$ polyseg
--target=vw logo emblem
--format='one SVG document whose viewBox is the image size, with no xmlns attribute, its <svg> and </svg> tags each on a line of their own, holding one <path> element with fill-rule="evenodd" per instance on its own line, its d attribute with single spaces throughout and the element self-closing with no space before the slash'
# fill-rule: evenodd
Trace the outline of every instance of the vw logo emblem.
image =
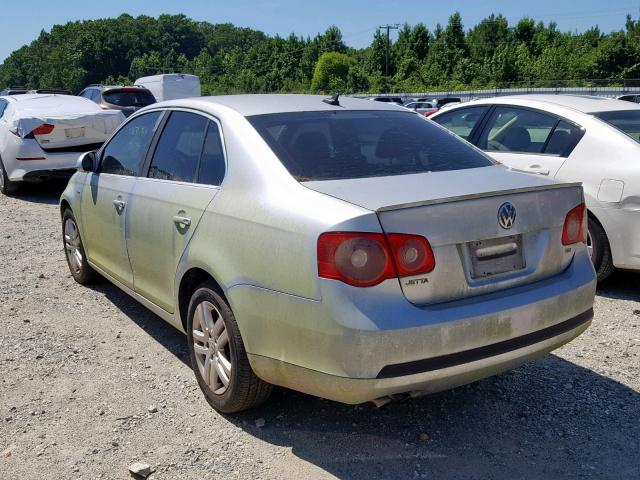
<svg viewBox="0 0 640 480">
<path fill-rule="evenodd" d="M 498 210 L 498 221 L 500 225 L 504 229 L 510 229 L 513 225 L 515 221 L 516 217 L 516 209 L 511 203 L 507 202 L 501 205 Z"/>
</svg>

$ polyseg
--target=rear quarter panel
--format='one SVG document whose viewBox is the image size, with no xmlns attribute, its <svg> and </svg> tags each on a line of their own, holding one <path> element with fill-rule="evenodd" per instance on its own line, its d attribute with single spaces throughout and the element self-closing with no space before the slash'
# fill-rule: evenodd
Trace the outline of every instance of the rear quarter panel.
<svg viewBox="0 0 640 480">
<path fill-rule="evenodd" d="M 556 178 L 560 180 L 582 182 L 587 206 L 590 212 L 602 225 L 609 240 L 614 265 L 620 268 L 640 268 L 640 244 L 637 240 L 640 229 L 636 228 L 640 214 L 640 145 L 616 129 L 594 118 L 583 121 L 586 133 L 557 174 Z"/>
<path fill-rule="evenodd" d="M 182 257 L 176 276 L 178 285 L 185 272 L 192 268 L 201 268 L 210 273 L 226 293 L 239 286 L 258 288 L 309 299 L 320 299 L 317 271 L 316 249 L 318 234 L 330 230 L 382 231 L 374 212 L 308 189 L 296 181 L 286 170 L 246 119 L 232 111 L 220 106 L 216 116 L 221 120 L 227 155 L 227 173 L 219 192 L 204 213 L 197 230 Z M 241 305 L 233 305 L 233 295 L 228 295 L 239 321 L 242 331 Z"/>
</svg>

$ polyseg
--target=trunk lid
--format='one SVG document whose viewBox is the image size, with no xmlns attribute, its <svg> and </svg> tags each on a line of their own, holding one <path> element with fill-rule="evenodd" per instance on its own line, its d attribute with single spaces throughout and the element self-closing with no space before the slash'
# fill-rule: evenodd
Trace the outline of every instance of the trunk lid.
<svg viewBox="0 0 640 480">
<path fill-rule="evenodd" d="M 582 187 L 577 184 L 561 184 L 545 178 L 516 172 L 500 166 L 473 169 L 400 176 L 304 183 L 306 187 L 376 211 L 384 232 L 418 234 L 428 238 L 435 256 L 437 267 L 429 274 L 401 278 L 400 283 L 405 297 L 414 304 L 421 305 L 450 301 L 518 286 L 547 278 L 563 271 L 571 261 L 576 246 L 564 247 L 561 242 L 562 230 L 567 212 L 583 201 Z M 509 227 L 500 226 L 500 207 L 509 203 L 515 210 L 515 219 Z"/>
</svg>

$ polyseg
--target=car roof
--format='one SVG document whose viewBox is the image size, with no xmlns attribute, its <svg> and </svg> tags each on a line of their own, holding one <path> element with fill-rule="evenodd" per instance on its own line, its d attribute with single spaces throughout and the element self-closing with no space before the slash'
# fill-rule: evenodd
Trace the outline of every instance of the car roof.
<svg viewBox="0 0 640 480">
<path fill-rule="evenodd" d="M 17 110 L 28 110 L 34 108 L 44 108 L 59 109 L 62 105 L 72 107 L 70 108 L 86 107 L 92 109 L 94 105 L 98 108 L 93 102 L 85 98 L 72 95 L 50 94 L 24 94 L 8 97 L 0 97 L 4 99 L 9 99 L 14 101 L 13 108 Z"/>
<path fill-rule="evenodd" d="M 595 113 L 607 111 L 632 110 L 638 110 L 640 106 L 636 104 L 619 100 L 596 96 L 576 95 L 531 94 L 527 95 L 519 95 L 505 96 L 476 100 L 462 105 L 477 104 L 518 104 L 532 106 L 544 107 L 544 105 L 550 105 L 562 107 L 584 113 Z"/>
<path fill-rule="evenodd" d="M 202 109 L 206 110 L 207 106 L 214 105 L 220 105 L 231 109 L 244 116 L 279 113 L 318 111 L 373 111 L 390 110 L 406 112 L 406 109 L 400 106 L 383 102 L 373 102 L 358 98 L 350 97 L 338 97 L 339 105 L 331 105 L 322 101 L 329 97 L 325 95 L 291 94 L 243 94 L 241 95 L 227 95 L 203 97 L 196 97 L 167 101 L 156 104 L 152 107 L 180 107 Z"/>
<path fill-rule="evenodd" d="M 38 94 L 27 93 L 23 94 L 19 94 L 2 96 L 3 99 L 12 101 L 16 102 L 17 101 L 27 100 L 29 99 L 53 95 L 51 94 Z"/>
</svg>

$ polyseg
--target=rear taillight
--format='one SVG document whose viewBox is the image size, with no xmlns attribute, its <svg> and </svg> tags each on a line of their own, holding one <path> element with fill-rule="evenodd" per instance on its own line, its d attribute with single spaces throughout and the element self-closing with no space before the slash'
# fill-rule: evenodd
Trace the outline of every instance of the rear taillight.
<svg viewBox="0 0 640 480">
<path fill-rule="evenodd" d="M 24 136 L 24 138 L 28 138 L 32 139 L 37 135 L 48 135 L 54 130 L 55 126 L 50 124 L 43 124 L 38 127 L 31 131 L 31 132 Z"/>
<path fill-rule="evenodd" d="M 395 272 L 384 235 L 373 233 L 352 233 L 333 232 L 322 234 L 318 240 L 318 270 L 321 277 L 340 280 L 349 284 L 362 287 L 376 285 L 385 279 L 395 277 Z"/>
<path fill-rule="evenodd" d="M 562 233 L 562 245 L 571 245 L 579 242 L 586 243 L 587 229 L 587 222 L 586 207 L 584 203 L 582 203 L 570 210 L 566 215 Z"/>
<path fill-rule="evenodd" d="M 393 253 L 393 257 L 398 273 L 399 277 L 428 273 L 432 271 L 435 267 L 435 258 L 430 245 L 427 239 L 421 236 L 404 234 L 388 234 L 387 237 Z"/>
<path fill-rule="evenodd" d="M 429 242 L 423 237 L 415 235 L 370 233 L 342 232 L 329 232 L 319 236 L 317 248 L 319 277 L 334 279 L 356 286 L 364 287 L 376 285 L 386 279 L 428 273 L 435 268 L 435 260 Z"/>
</svg>

